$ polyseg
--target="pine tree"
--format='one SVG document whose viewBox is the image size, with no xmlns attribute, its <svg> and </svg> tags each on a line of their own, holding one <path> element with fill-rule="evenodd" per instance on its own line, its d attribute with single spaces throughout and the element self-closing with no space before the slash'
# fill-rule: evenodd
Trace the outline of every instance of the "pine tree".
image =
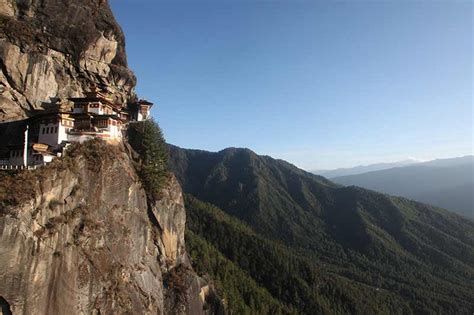
<svg viewBox="0 0 474 315">
<path fill-rule="evenodd" d="M 157 123 L 152 120 L 137 122 L 130 125 L 128 129 L 128 136 L 129 142 L 132 147 L 140 156 L 140 162 L 136 164 L 136 168 L 149 196 L 154 199 L 159 199 L 161 190 L 169 175 L 167 158 L 168 156 L 166 143 L 161 130 Z"/>
</svg>

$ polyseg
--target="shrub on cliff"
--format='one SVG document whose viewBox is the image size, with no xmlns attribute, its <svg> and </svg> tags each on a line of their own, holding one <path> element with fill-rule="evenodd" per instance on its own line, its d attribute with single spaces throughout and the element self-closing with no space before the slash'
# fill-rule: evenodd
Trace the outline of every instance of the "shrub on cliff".
<svg viewBox="0 0 474 315">
<path fill-rule="evenodd" d="M 137 171 L 150 197 L 155 199 L 159 199 L 161 190 L 168 177 L 167 146 L 160 128 L 157 123 L 152 120 L 147 120 L 130 124 L 128 130 L 128 139 L 131 146 L 140 156 L 140 162 L 136 164 Z"/>
<path fill-rule="evenodd" d="M 65 155 L 60 158 L 56 158 L 50 163 L 35 170 L 30 170 L 6 171 L 0 172 L 0 215 L 6 213 L 8 207 L 17 206 L 35 197 L 35 190 L 40 189 L 39 185 L 56 174 L 61 174 L 60 172 L 68 170 L 77 174 L 79 171 L 78 159 L 82 157 L 85 159 L 87 169 L 93 172 L 99 172 L 106 163 L 117 159 L 120 153 L 120 149 L 116 146 L 109 145 L 104 141 L 100 139 L 94 139 L 81 143 L 73 143 L 68 147 Z"/>
<path fill-rule="evenodd" d="M 33 172 L 25 171 L 16 171 L 12 172 L 8 171 L 3 171 L 0 175 L 0 217 L 8 212 L 8 207 L 12 206 L 16 206 L 34 197 L 34 190 L 38 183 L 37 179 Z"/>
</svg>

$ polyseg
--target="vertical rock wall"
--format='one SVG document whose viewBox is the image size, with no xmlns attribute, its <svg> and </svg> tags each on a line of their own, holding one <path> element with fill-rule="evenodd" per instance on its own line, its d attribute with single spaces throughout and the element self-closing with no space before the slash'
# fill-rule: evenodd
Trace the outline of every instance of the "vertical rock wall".
<svg viewBox="0 0 474 315">
<path fill-rule="evenodd" d="M 174 177 L 170 178 L 159 201 L 149 201 L 135 172 L 132 161 L 123 144 L 105 146 L 96 144 L 86 152 L 80 150 L 37 171 L 20 174 L 10 177 L 0 173 L 0 308 L 4 313 L 23 314 L 197 314 L 203 313 L 203 303 L 199 295 L 203 282 L 195 274 L 190 266 L 184 245 L 185 213 L 181 189 Z M 51 97 L 67 98 L 82 95 L 92 84 L 107 87 L 118 103 L 134 99 L 135 76 L 127 67 L 124 36 L 112 13 L 106 0 L 1 0 L 0 5 L 0 122 L 22 119 L 27 117 Z"/>
<path fill-rule="evenodd" d="M 201 284 L 190 267 L 184 245 L 185 212 L 181 189 L 174 177 L 170 177 L 168 184 L 163 189 L 163 198 L 157 202 L 149 202 L 129 158 L 122 145 L 96 144 L 86 152 L 77 149 L 65 158 L 35 172 L 13 177 L 10 183 L 12 190 L 32 191 L 32 195 L 16 205 L 4 206 L 0 212 L 0 295 L 9 305 L 14 314 L 171 314 L 199 314 L 204 310 L 199 296 Z M 109 152 L 102 156 L 91 159 L 90 152 Z M 177 282 L 185 284 L 177 291 Z M 29 188 L 21 184 L 28 183 Z"/>
<path fill-rule="evenodd" d="M 118 101 L 123 102 L 134 96 L 133 91 L 136 81 L 135 76 L 127 67 L 124 35 L 115 20 L 107 2 L 102 0 L 2 0 L 0 4 L 0 121 L 16 120 L 27 117 L 32 110 L 40 108 L 42 103 L 53 97 L 67 98 L 81 95 L 92 84 L 107 86 L 114 94 Z"/>
</svg>

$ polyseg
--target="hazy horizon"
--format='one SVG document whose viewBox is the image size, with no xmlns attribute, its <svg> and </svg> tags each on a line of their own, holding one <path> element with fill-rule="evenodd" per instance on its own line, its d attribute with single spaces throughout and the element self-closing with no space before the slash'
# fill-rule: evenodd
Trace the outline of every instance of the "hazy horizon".
<svg viewBox="0 0 474 315">
<path fill-rule="evenodd" d="M 391 164 L 411 161 L 413 164 L 429 162 L 437 160 L 454 159 L 458 159 L 468 157 L 474 157 L 474 154 L 466 154 L 455 156 L 450 156 L 448 155 L 440 157 L 429 158 L 425 159 L 421 159 L 413 157 L 409 157 L 404 159 L 395 160 L 375 161 L 370 163 L 362 164 L 356 164 L 345 166 L 330 168 L 306 168 L 299 165 L 290 161 L 291 160 L 281 158 L 275 155 L 268 154 L 256 151 L 251 148 L 245 147 L 234 147 L 230 146 L 219 149 L 213 150 L 208 150 L 201 148 L 179 146 L 179 145 L 167 142 L 172 145 L 177 146 L 183 149 L 196 150 L 201 150 L 211 152 L 218 152 L 230 148 L 234 148 L 249 149 L 259 155 L 268 155 L 276 159 L 282 159 L 293 164 L 302 169 L 308 172 L 312 172 L 313 173 L 317 172 L 332 171 L 337 170 L 348 169 L 371 166 L 381 164 Z"/>
<path fill-rule="evenodd" d="M 118 21 L 125 32 L 129 65 L 138 77 L 137 94 L 156 103 L 152 114 L 160 124 L 168 141 L 182 147 L 218 151 L 226 147 L 247 147 L 258 153 L 286 160 L 306 170 L 339 168 L 410 159 L 428 160 L 473 154 L 472 123 L 472 2 L 466 2 L 274 2 L 218 1 L 196 2 L 137 1 L 133 3 L 113 0 L 111 4 Z"/>
</svg>

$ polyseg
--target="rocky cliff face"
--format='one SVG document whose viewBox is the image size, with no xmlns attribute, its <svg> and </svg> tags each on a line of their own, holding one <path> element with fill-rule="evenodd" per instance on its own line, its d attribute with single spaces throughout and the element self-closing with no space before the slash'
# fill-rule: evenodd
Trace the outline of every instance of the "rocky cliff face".
<svg viewBox="0 0 474 315">
<path fill-rule="evenodd" d="M 11 175 L 3 174 L 0 197 L 0 296 L 14 314 L 186 314 L 203 314 L 203 304 L 199 296 L 203 282 L 191 270 L 184 245 L 185 212 L 181 189 L 173 175 L 163 189 L 163 199 L 151 202 L 147 197 L 124 146 L 120 144 L 112 146 L 97 141 L 73 148 L 67 156 L 37 171 Z"/>
<path fill-rule="evenodd" d="M 132 151 L 126 143 L 105 144 L 99 141 L 79 145 L 62 158 L 36 171 L 16 174 L 0 173 L 0 311 L 19 314 L 203 314 L 203 301 L 206 297 L 207 287 L 191 268 L 184 245 L 185 213 L 181 189 L 174 177 L 170 177 L 162 189 L 162 197 L 158 200 L 147 197 L 134 168 Z M 135 75 L 127 68 L 124 36 L 105 0 L 1 0 L 0 5 L 0 122 L 26 118 L 51 97 L 65 98 L 79 96 L 93 84 L 106 87 L 120 103 L 134 98 Z"/>
<path fill-rule="evenodd" d="M 92 84 L 107 86 L 121 102 L 133 96 L 133 89 L 136 81 L 134 75 L 127 67 L 124 35 L 115 20 L 107 2 L 103 0 L 2 0 L 0 4 L 0 121 L 21 119 L 27 117 L 30 111 L 41 107 L 42 102 L 48 101 L 51 96 L 64 98 L 78 96 Z"/>
</svg>

